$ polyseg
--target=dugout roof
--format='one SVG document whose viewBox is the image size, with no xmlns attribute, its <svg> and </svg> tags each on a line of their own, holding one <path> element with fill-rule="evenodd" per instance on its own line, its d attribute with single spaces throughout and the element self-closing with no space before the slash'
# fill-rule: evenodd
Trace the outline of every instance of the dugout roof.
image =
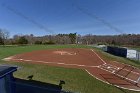
<svg viewBox="0 0 140 93">
<path fill-rule="evenodd" d="M 1 78 L 11 73 L 12 73 L 17 70 L 17 67 L 9 66 L 0 66 L 0 78 Z"/>
</svg>

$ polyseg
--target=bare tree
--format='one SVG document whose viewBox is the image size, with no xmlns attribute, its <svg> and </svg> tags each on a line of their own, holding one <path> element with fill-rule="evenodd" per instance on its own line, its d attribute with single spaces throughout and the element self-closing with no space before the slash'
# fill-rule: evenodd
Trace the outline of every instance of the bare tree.
<svg viewBox="0 0 140 93">
<path fill-rule="evenodd" d="M 0 29 L 0 43 L 1 45 L 5 45 L 5 39 L 6 41 L 9 37 L 9 32 L 8 31 L 4 29 Z"/>
</svg>

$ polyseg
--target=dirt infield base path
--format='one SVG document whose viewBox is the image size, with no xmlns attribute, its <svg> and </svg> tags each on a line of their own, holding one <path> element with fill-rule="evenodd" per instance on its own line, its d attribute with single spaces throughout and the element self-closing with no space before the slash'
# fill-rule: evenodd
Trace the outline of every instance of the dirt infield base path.
<svg viewBox="0 0 140 93">
<path fill-rule="evenodd" d="M 46 64 L 56 66 L 66 67 L 73 68 L 78 68 L 85 69 L 90 75 L 99 80 L 108 84 L 110 84 L 120 88 L 136 91 L 140 91 L 140 70 L 132 66 L 115 62 L 104 61 L 93 49 L 81 49 L 73 48 L 75 49 L 69 48 L 67 49 L 61 49 L 45 50 L 35 51 L 27 53 L 21 54 L 20 54 L 3 59 L 7 61 L 26 62 L 37 63 L 42 64 Z"/>
</svg>

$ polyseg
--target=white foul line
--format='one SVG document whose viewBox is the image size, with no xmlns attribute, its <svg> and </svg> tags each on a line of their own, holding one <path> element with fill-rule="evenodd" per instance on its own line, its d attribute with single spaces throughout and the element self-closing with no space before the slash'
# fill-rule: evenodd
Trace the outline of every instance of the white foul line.
<svg viewBox="0 0 140 93">
<path fill-rule="evenodd" d="M 96 51 L 95 53 L 93 49 L 91 49 L 92 53 L 93 51 L 95 55 L 105 64 L 107 63 L 96 53 Z"/>
<path fill-rule="evenodd" d="M 82 67 L 93 67 L 91 68 L 96 67 L 100 67 L 98 66 L 93 66 L 87 65 L 75 64 L 70 64 L 58 62 L 51 62 L 41 61 L 31 60 L 19 59 L 11 59 L 14 60 L 27 61 L 31 62 L 44 63 L 53 64 L 66 65 L 70 65 Z"/>
</svg>

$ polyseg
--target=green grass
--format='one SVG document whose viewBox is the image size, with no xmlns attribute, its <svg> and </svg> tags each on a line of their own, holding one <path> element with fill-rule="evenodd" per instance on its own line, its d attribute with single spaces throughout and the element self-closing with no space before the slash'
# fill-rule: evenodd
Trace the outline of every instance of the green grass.
<svg viewBox="0 0 140 93">
<path fill-rule="evenodd" d="M 42 64 L 21 63 L 15 62 L 8 62 L 1 60 L 0 61 L 0 63 L 3 64 L 17 65 L 17 66 L 21 67 L 19 70 L 14 73 L 14 76 L 18 78 L 26 79 L 26 77 L 30 75 L 34 75 L 34 78 L 32 79 L 39 81 L 56 84 L 60 83 L 59 82 L 59 80 L 63 80 L 67 83 L 63 86 L 64 90 L 69 90 L 82 93 L 137 93 L 139 92 L 135 92 L 126 90 L 121 90 L 113 86 L 109 85 L 97 80 L 91 76 L 85 71 L 81 69 L 75 69 L 59 67 L 50 66 Z M 57 45 L 59 46 L 53 45 L 48 45 L 50 46 L 44 45 L 38 45 L 34 46 L 18 46 L 0 47 L 0 59 L 17 54 L 31 51 L 38 50 L 48 49 L 63 48 L 92 48 L 88 46 L 81 46 L 83 45 L 78 46 L 74 45 Z M 101 53 L 103 57 L 103 59 L 112 60 L 116 60 L 122 62 L 129 61 L 129 64 L 134 64 L 132 65 L 140 66 L 137 64 L 132 62 L 132 61 L 122 58 L 113 56 L 109 54 L 105 53 L 100 50 L 96 50 Z"/>
<path fill-rule="evenodd" d="M 73 45 L 56 45 L 58 46 L 54 45 L 34 45 L 30 46 L 4 46 L 6 47 L 0 46 L 0 59 L 4 58 L 5 57 L 20 53 L 28 52 L 36 50 L 50 49 L 59 48 L 83 48 L 87 46 L 79 45 L 81 46 Z"/>
</svg>

